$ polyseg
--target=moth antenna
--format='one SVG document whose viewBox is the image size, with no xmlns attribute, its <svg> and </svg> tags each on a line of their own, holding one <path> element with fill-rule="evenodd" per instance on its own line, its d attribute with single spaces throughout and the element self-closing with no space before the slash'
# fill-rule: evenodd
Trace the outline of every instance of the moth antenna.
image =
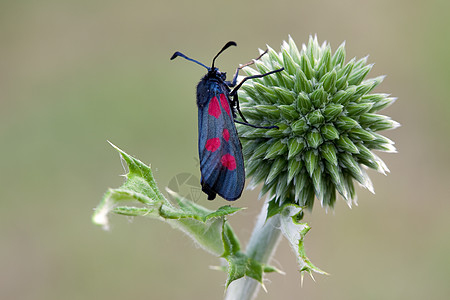
<svg viewBox="0 0 450 300">
<path fill-rule="evenodd" d="M 185 59 L 196 63 L 202 66 L 208 70 L 209 72 L 210 68 L 198 61 L 190 58 L 185 55 L 182 53 L 177 51 L 177 52 L 174 53 L 170 59 L 172 60 L 179 56 Z"/>
<path fill-rule="evenodd" d="M 211 69 L 214 70 L 214 66 L 216 58 L 224 51 L 228 48 L 232 46 L 237 46 L 237 43 L 233 41 L 230 41 L 223 46 L 223 47 L 213 59 L 212 64 L 212 65 Z"/>
</svg>

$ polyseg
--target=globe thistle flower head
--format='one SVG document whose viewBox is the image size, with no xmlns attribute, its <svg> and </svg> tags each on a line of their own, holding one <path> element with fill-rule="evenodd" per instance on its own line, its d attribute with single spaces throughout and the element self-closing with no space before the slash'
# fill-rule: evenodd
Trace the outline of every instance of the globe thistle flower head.
<svg viewBox="0 0 450 300">
<path fill-rule="evenodd" d="M 283 204 L 286 200 L 311 209 L 316 197 L 324 207 L 333 206 L 338 193 L 350 205 L 356 202 L 354 180 L 373 193 L 373 187 L 365 169 L 370 168 L 384 174 L 389 171 L 386 165 L 372 150 L 395 152 L 394 142 L 377 132 L 395 128 L 400 124 L 377 112 L 393 103 L 396 99 L 386 94 L 372 93 L 373 89 L 381 83 L 384 77 L 365 79 L 373 65 L 367 63 L 367 57 L 358 60 L 352 59 L 345 64 L 345 46 L 344 42 L 333 54 L 328 43 L 319 44 L 316 37 L 310 37 L 309 42 L 299 50 L 290 36 L 287 42 L 283 42 L 279 53 L 268 46 L 268 52 L 252 65 L 243 69 L 248 76 L 265 73 L 284 67 L 284 71 L 262 78 L 246 81 L 239 93 L 241 108 L 249 123 L 262 126 L 278 125 L 278 129 L 253 128 L 245 125 L 238 125 L 246 164 L 247 176 L 251 177 L 250 188 L 263 183 L 260 196 L 268 194 L 269 198 Z"/>
</svg>

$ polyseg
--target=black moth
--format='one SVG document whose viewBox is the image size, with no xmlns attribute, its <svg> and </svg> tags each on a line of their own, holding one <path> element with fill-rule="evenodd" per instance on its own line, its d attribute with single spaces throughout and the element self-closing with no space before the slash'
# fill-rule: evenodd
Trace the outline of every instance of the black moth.
<svg viewBox="0 0 450 300">
<path fill-rule="evenodd" d="M 285 70 L 283 68 L 263 74 L 246 77 L 237 85 L 237 79 L 240 69 L 251 63 L 238 67 L 232 81 L 226 81 L 226 73 L 218 70 L 214 65 L 216 58 L 225 50 L 231 46 L 237 46 L 236 42 L 230 41 L 223 47 L 213 59 L 212 66 L 208 67 L 196 60 L 190 58 L 180 52 L 176 52 L 172 55 L 171 60 L 179 56 L 202 66 L 208 70 L 207 74 L 201 79 L 197 86 L 197 91 L 199 151 L 202 191 L 208 195 L 208 200 L 214 200 L 217 193 L 225 199 L 231 201 L 238 199 L 242 193 L 245 181 L 245 171 L 241 144 L 234 123 L 242 124 L 256 128 L 263 128 L 270 129 L 279 127 L 275 126 L 263 127 L 249 124 L 240 110 L 237 91 L 246 80 L 262 77 Z M 243 121 L 236 121 L 236 110 Z"/>
</svg>

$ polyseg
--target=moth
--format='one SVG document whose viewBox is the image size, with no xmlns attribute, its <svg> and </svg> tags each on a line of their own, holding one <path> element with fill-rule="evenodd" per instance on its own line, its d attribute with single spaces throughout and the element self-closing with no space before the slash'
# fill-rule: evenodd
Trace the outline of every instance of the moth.
<svg viewBox="0 0 450 300">
<path fill-rule="evenodd" d="M 200 162 L 201 180 L 202 191 L 208 195 L 208 200 L 214 200 L 217 194 L 230 202 L 240 198 L 245 184 L 245 170 L 241 144 L 234 122 L 256 128 L 279 128 L 275 126 L 258 126 L 249 124 L 243 115 L 239 107 L 238 90 L 246 80 L 267 76 L 284 70 L 284 68 L 279 69 L 263 74 L 246 77 L 237 85 L 238 72 L 245 66 L 252 64 L 253 62 L 238 67 L 232 81 L 226 81 L 226 72 L 221 72 L 215 66 L 215 61 L 220 54 L 231 46 L 238 46 L 234 41 L 228 41 L 212 60 L 212 66 L 209 67 L 198 61 L 190 58 L 178 51 L 172 55 L 171 60 L 180 57 L 198 64 L 208 70 L 197 86 L 198 126 L 198 146 Z M 243 121 L 236 120 L 236 112 L 238 112 Z"/>
</svg>

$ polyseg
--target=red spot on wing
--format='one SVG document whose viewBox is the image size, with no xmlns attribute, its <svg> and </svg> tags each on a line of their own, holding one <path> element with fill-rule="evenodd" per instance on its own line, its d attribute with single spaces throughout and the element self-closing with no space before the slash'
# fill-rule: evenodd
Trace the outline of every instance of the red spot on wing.
<svg viewBox="0 0 450 300">
<path fill-rule="evenodd" d="M 215 96 L 210 100 L 208 110 L 208 114 L 215 117 L 215 118 L 219 118 L 221 111 L 218 100 L 216 96 Z"/>
<path fill-rule="evenodd" d="M 216 151 L 220 146 L 221 143 L 219 138 L 211 138 L 213 139 L 208 139 L 205 146 L 205 149 L 212 152 Z"/>
<path fill-rule="evenodd" d="M 225 110 L 230 117 L 230 107 L 227 99 L 224 94 L 220 94 L 220 101 L 221 105 Z"/>
<path fill-rule="evenodd" d="M 228 142 L 230 137 L 230 135 L 228 129 L 224 128 L 226 129 L 224 129 L 222 134 L 224 139 Z"/>
<path fill-rule="evenodd" d="M 234 156 L 230 154 L 226 154 L 222 156 L 221 161 L 222 165 L 227 168 L 227 169 L 231 171 L 232 170 L 236 169 L 236 161 Z"/>
</svg>

